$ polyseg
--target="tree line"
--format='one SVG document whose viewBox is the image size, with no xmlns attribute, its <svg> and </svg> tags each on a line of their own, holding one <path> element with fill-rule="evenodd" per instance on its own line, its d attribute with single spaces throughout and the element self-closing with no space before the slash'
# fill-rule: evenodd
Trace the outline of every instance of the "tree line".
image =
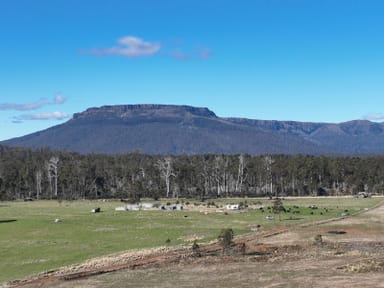
<svg viewBox="0 0 384 288">
<path fill-rule="evenodd" d="M 156 199 L 165 197 L 172 198 L 185 198 L 250 197 L 350 195 L 363 191 L 380 194 L 384 194 L 384 156 L 360 157 L 346 157 L 267 155 L 258 156 L 244 155 L 222 155 L 217 154 L 180 156 L 148 155 L 137 152 L 128 154 L 111 155 L 93 154 L 83 154 L 45 149 L 35 150 L 0 146 L 0 200 L 27 199 L 105 199 L 109 198 L 136 199 L 147 197 Z"/>
</svg>

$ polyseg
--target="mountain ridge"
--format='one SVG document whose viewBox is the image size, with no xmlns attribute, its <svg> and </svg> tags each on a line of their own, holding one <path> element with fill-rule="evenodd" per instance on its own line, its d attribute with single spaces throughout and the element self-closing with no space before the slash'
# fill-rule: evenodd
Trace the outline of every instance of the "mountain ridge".
<svg viewBox="0 0 384 288">
<path fill-rule="evenodd" d="M 53 149 L 60 149 L 83 153 L 127 153 L 135 151 L 150 154 L 204 154 L 213 153 L 232 154 L 245 153 L 254 155 L 265 154 L 298 154 L 321 155 L 353 155 L 384 154 L 384 123 L 371 122 L 367 120 L 355 120 L 339 123 L 325 123 L 290 121 L 264 120 L 230 117 L 219 117 L 208 108 L 183 105 L 143 104 L 133 105 L 109 105 L 89 108 L 82 112 L 74 114 L 70 120 L 62 124 L 24 136 L 0 142 L 3 145 L 37 148 L 46 147 Z"/>
</svg>

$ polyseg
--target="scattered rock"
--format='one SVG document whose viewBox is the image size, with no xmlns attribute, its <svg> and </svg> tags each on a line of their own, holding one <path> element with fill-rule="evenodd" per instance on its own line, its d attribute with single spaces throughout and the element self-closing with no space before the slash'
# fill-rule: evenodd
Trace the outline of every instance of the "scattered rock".
<svg viewBox="0 0 384 288">
<path fill-rule="evenodd" d="M 346 234 L 348 232 L 341 230 L 331 230 L 326 233 L 340 235 L 342 234 Z"/>
</svg>

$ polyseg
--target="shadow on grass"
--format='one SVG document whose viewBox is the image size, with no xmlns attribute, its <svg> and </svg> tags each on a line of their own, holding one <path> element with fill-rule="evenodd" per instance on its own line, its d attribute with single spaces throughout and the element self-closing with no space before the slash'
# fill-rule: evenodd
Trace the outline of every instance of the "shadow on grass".
<svg viewBox="0 0 384 288">
<path fill-rule="evenodd" d="M 15 219 L 9 219 L 5 220 L 0 220 L 0 224 L 3 223 L 7 223 L 14 222 L 18 221 Z"/>
</svg>

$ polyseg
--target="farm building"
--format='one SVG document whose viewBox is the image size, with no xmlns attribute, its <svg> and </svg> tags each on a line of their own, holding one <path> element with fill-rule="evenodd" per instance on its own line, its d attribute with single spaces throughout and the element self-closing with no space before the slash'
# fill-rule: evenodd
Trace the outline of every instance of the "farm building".
<svg viewBox="0 0 384 288">
<path fill-rule="evenodd" d="M 240 208 L 239 204 L 228 204 L 224 207 L 228 210 L 239 210 Z"/>
<path fill-rule="evenodd" d="M 139 204 L 128 204 L 124 206 L 118 207 L 115 208 L 115 211 L 132 211 L 145 210 L 154 208 L 154 205 L 151 203 L 141 203 Z"/>
</svg>

